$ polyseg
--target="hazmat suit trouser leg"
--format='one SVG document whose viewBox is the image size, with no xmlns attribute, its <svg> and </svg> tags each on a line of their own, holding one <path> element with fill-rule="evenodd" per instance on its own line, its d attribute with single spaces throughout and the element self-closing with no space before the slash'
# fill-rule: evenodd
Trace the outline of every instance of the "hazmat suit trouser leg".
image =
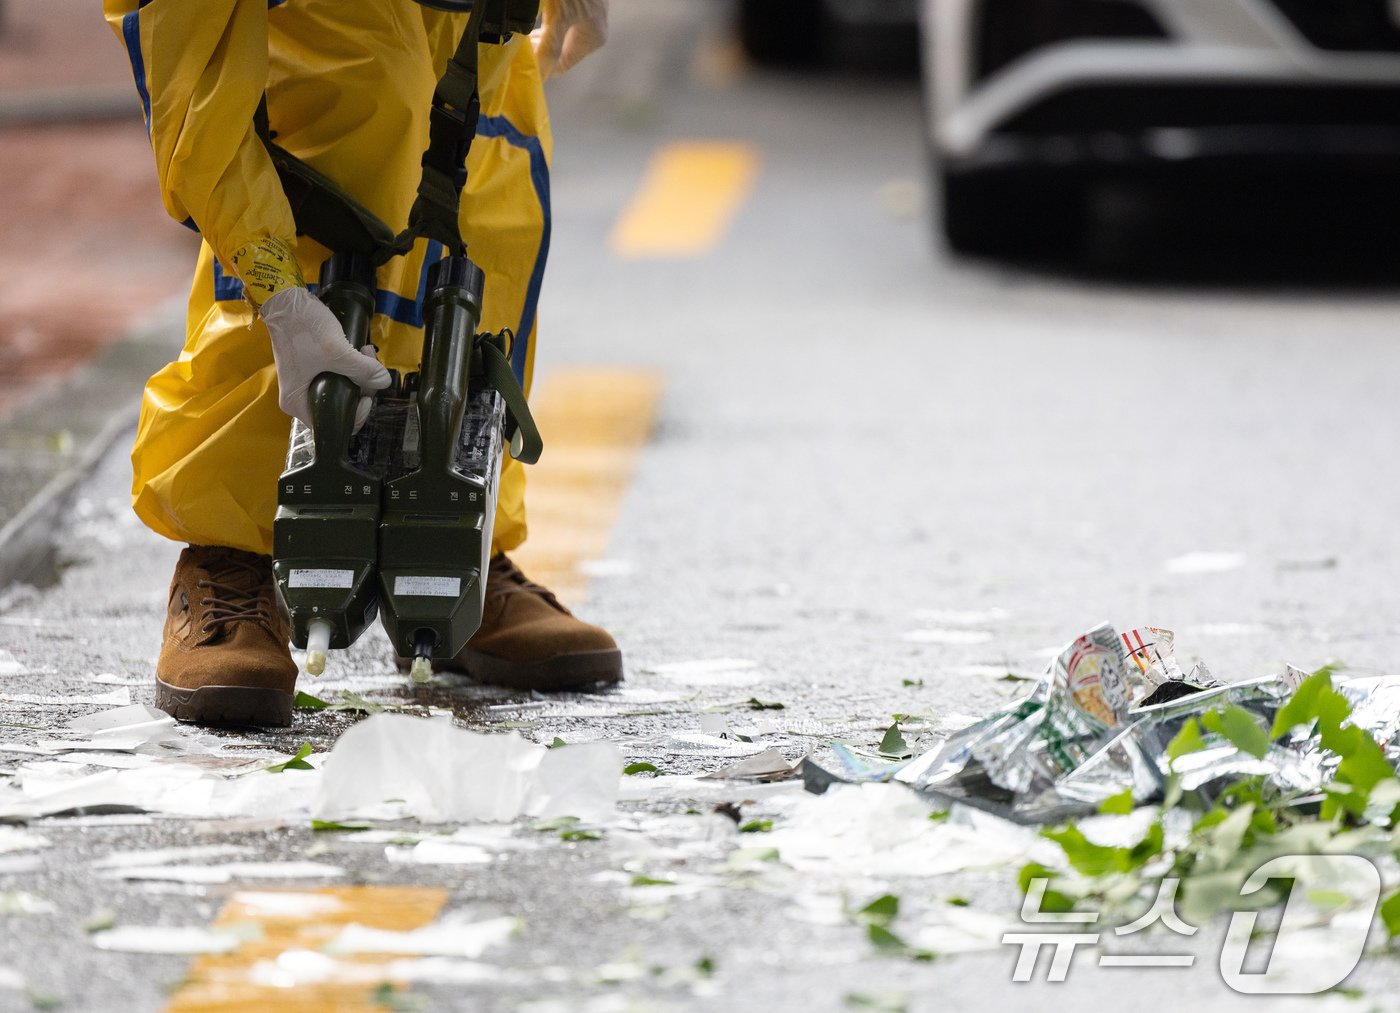
<svg viewBox="0 0 1400 1013">
<path fill-rule="evenodd" d="M 226 275 L 206 244 L 201 250 L 188 308 L 186 342 L 181 356 L 152 377 L 145 390 L 133 453 L 133 506 L 143 523 L 174 540 L 270 553 L 278 477 L 284 466 L 291 421 L 278 407 L 276 376 L 267 332 L 242 296 L 237 280 Z M 487 274 L 482 328 L 515 330 L 512 364 L 528 390 L 533 363 L 536 307 L 549 238 L 548 160 L 552 144 L 538 72 L 526 39 L 483 50 L 481 125 L 468 160 L 469 178 L 462 204 L 462 227 L 469 254 Z M 417 370 L 422 344 L 422 306 L 428 266 L 443 255 L 439 244 L 420 241 L 412 252 L 380 269 L 372 338 L 385 365 L 403 371 Z M 524 469 L 509 458 L 503 463 L 492 552 L 509 551 L 525 540 Z M 302 237 L 296 252 L 304 277 L 313 281 L 329 251 Z M 410 177 L 401 182 L 410 195 L 418 181 Z"/>
</svg>

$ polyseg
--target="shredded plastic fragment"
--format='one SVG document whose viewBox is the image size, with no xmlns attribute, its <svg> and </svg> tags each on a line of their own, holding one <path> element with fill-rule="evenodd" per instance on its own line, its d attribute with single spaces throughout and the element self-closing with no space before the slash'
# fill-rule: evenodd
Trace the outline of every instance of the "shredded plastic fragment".
<svg viewBox="0 0 1400 1013">
<path fill-rule="evenodd" d="M 1265 744 L 1257 756 L 1218 735 L 1202 749 L 1170 760 L 1167 747 L 1189 721 L 1214 709 L 1239 708 L 1266 729 L 1305 676 L 1293 667 L 1276 676 L 1222 685 L 1202 663 L 1183 673 L 1175 658 L 1175 637 L 1170 630 L 1142 626 L 1122 635 L 1103 623 L 1058 651 L 1042 679 L 1017 703 L 936 740 L 932 748 L 902 764 L 873 764 L 838 746 L 829 762 L 803 764 L 808 789 L 820 793 L 834 783 L 898 781 L 945 803 L 959 802 L 1023 823 L 1053 822 L 1093 813 L 1102 801 L 1127 791 L 1138 804 L 1161 798 L 1169 775 L 1175 772 L 1183 789 L 1209 799 L 1241 776 L 1261 776 L 1276 789 L 1303 792 L 1319 789 L 1335 769 L 1337 758 L 1321 748 L 1317 734 L 1298 734 Z M 1337 686 L 1353 705 L 1352 723 L 1369 731 L 1394 765 L 1400 756 L 1400 675 L 1339 680 Z"/>
</svg>

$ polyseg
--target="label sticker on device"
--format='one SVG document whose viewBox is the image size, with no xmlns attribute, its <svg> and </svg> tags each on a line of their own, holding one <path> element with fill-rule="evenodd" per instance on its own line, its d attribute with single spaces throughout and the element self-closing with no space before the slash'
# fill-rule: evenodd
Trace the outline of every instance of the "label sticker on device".
<svg viewBox="0 0 1400 1013">
<path fill-rule="evenodd" d="M 289 573 L 288 588 L 315 588 L 348 589 L 353 588 L 354 570 L 346 569 L 292 569 Z"/>
<path fill-rule="evenodd" d="M 394 582 L 394 594 L 409 596 L 455 597 L 459 596 L 461 580 L 456 577 L 426 576 L 397 576 Z"/>
</svg>

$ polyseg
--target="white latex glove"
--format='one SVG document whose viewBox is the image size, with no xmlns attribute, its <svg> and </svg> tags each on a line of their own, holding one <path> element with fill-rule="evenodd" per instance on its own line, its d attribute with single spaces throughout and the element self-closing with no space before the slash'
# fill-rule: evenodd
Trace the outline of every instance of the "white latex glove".
<svg viewBox="0 0 1400 1013">
<path fill-rule="evenodd" d="M 279 387 L 279 404 L 283 411 L 311 427 L 309 387 L 316 377 L 325 372 L 333 372 L 346 376 L 359 386 L 363 395 L 357 407 L 354 429 L 358 430 L 368 416 L 372 403 L 371 394 L 390 385 L 389 372 L 377 361 L 373 347 L 367 347 L 358 352 L 350 346 L 339 323 L 329 309 L 305 287 L 293 287 L 279 291 L 264 302 L 260 311 L 271 339 Z"/>
<path fill-rule="evenodd" d="M 543 79 L 547 79 L 565 73 L 581 60 L 604 45 L 607 35 L 607 0 L 543 0 L 540 26 L 530 36 Z"/>
</svg>

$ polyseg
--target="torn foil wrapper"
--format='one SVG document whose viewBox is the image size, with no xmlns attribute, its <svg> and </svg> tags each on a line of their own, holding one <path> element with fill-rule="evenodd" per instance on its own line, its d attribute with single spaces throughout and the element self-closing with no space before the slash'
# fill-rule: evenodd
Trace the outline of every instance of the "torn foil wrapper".
<svg viewBox="0 0 1400 1013">
<path fill-rule="evenodd" d="M 1230 684 L 1219 684 L 1202 664 L 1183 675 L 1174 653 L 1174 636 L 1167 630 L 1144 626 L 1121 636 L 1105 623 L 1066 645 L 1028 696 L 1016 704 L 939 740 L 932 748 L 902 764 L 875 768 L 860 764 L 845 750 L 823 768 L 809 759 L 804 772 L 809 789 L 821 792 L 832 782 L 898 781 L 940 801 L 960 803 L 1023 823 L 1053 822 L 1093 813 L 1101 802 L 1128 789 L 1139 804 L 1161 797 L 1169 775 L 1175 773 L 1182 789 L 1209 798 L 1240 777 L 1259 776 L 1280 791 L 1304 794 L 1317 790 L 1331 777 L 1337 761 L 1308 729 L 1299 729 L 1272 744 L 1262 758 L 1251 755 L 1218 736 L 1206 735 L 1207 748 L 1168 761 L 1168 746 L 1189 720 L 1217 707 L 1235 706 L 1247 711 L 1266 729 L 1307 674 L 1290 667 L 1283 675 Z M 1339 680 L 1336 687 L 1353 703 L 1352 722 L 1372 733 L 1392 760 L 1400 759 L 1400 676 Z"/>
</svg>

